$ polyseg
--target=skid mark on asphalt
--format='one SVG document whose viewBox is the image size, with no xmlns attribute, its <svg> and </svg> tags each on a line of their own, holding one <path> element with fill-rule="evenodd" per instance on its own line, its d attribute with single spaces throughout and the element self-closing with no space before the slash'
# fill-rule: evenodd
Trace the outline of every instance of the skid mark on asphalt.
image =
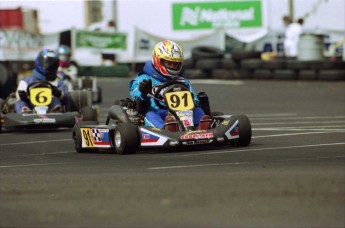
<svg viewBox="0 0 345 228">
<path fill-rule="evenodd" d="M 302 145 L 296 146 L 276 147 L 259 148 L 251 149 L 245 149 L 235 150 L 217 151 L 202 153 L 200 153 L 200 152 L 192 154 L 176 155 L 174 156 L 179 157 L 199 156 L 206 155 L 224 154 L 229 153 L 239 153 L 256 151 L 275 150 L 289 149 L 304 148 L 315 147 L 334 146 L 345 145 L 345 142 L 342 142 L 338 143 L 320 144 L 316 144 Z"/>
<path fill-rule="evenodd" d="M 220 163 L 203 164 L 189 165 L 171 166 L 155 167 L 151 167 L 146 169 L 153 170 L 174 169 L 191 168 L 203 167 L 218 166 L 240 165 L 253 164 L 258 164 L 264 162 L 270 163 L 275 162 L 288 162 L 299 161 L 318 160 L 332 159 L 341 158 L 345 158 L 345 154 L 344 156 L 336 156 L 322 157 L 304 158 L 286 159 L 274 160 L 262 161 L 244 162 L 240 162 Z"/>
</svg>

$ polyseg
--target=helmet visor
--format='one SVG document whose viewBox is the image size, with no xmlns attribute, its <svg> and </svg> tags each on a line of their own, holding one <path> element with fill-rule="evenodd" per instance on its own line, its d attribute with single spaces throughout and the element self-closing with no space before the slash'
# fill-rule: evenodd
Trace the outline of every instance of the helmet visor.
<svg viewBox="0 0 345 228">
<path fill-rule="evenodd" d="M 161 63 L 171 75 L 176 75 L 180 73 L 182 66 L 182 62 L 178 62 L 170 61 L 163 59 L 161 59 Z"/>
</svg>

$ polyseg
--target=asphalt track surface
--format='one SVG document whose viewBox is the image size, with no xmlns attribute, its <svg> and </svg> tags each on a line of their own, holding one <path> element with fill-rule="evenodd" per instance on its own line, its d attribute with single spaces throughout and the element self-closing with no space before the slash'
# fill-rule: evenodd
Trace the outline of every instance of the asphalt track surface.
<svg viewBox="0 0 345 228">
<path fill-rule="evenodd" d="M 198 92 L 204 91 L 209 94 L 212 111 L 222 111 L 227 114 L 247 114 L 251 120 L 253 132 L 252 142 L 248 147 L 240 148 L 231 147 L 191 149 L 176 151 L 142 151 L 134 155 L 120 155 L 108 153 L 93 153 L 79 154 L 74 151 L 70 129 L 45 132 L 15 132 L 3 131 L 0 135 L 0 227 L 341 227 L 345 225 L 345 82 L 269 81 L 193 81 L 194 86 Z M 116 98 L 128 97 L 128 79 L 102 79 L 98 82 L 103 89 L 104 101 L 100 106 L 102 123 L 110 106 Z"/>
</svg>

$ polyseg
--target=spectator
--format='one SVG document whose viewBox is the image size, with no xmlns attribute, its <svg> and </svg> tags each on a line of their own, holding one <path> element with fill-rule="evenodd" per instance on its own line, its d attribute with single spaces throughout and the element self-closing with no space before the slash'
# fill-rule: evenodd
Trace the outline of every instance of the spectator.
<svg viewBox="0 0 345 228">
<path fill-rule="evenodd" d="M 115 65 L 116 63 L 116 56 L 113 52 L 111 53 L 106 52 L 101 54 L 102 58 L 101 65 Z M 114 21 L 110 20 L 112 21 L 108 21 L 107 26 L 104 31 L 107 32 L 111 33 L 115 33 L 116 32 L 116 28 L 114 22 Z"/>
<path fill-rule="evenodd" d="M 291 17 L 287 16 L 283 16 L 283 22 L 286 28 L 285 30 L 284 49 L 284 53 L 286 57 L 297 57 L 298 51 L 298 46 L 299 38 L 302 32 L 302 26 L 304 21 L 303 19 L 299 19 L 297 23 L 293 23 Z"/>
</svg>

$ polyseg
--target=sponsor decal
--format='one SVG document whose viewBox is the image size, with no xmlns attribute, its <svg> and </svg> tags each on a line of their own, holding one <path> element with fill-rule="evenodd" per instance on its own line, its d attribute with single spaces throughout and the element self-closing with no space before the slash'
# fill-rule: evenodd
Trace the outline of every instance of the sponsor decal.
<svg viewBox="0 0 345 228">
<path fill-rule="evenodd" d="M 160 139 L 158 138 L 160 137 L 156 136 L 146 133 L 142 133 L 142 137 L 140 138 L 142 138 L 141 142 L 144 143 L 151 143 L 156 142 Z"/>
<path fill-rule="evenodd" d="M 108 148 L 112 145 L 110 145 L 109 134 L 109 129 L 86 128 L 81 128 L 82 140 L 82 147 L 85 148 L 93 148 L 95 147 Z"/>
<path fill-rule="evenodd" d="M 34 119 L 34 123 L 54 123 L 57 121 L 55 119 L 49 118 L 41 118 L 39 119 Z"/>
<path fill-rule="evenodd" d="M 221 124 L 225 126 L 229 125 L 230 121 L 231 120 L 224 120 Z"/>
<path fill-rule="evenodd" d="M 207 144 L 213 142 L 213 140 L 211 139 L 209 140 L 205 139 L 203 140 L 198 140 L 192 141 L 182 142 L 183 145 L 198 145 Z"/>
<path fill-rule="evenodd" d="M 176 30 L 210 29 L 219 28 L 254 28 L 262 26 L 262 5 L 261 1 L 245 0 L 240 1 L 214 1 L 206 2 L 184 3 L 175 3 L 172 5 L 173 15 L 173 29 Z"/>
<path fill-rule="evenodd" d="M 218 137 L 217 140 L 219 142 L 223 142 L 225 140 L 224 137 Z"/>
<path fill-rule="evenodd" d="M 126 50 L 127 48 L 127 34 L 125 33 L 117 33 L 95 32 L 82 30 L 78 30 L 77 32 L 76 30 L 76 47 L 79 48 L 91 48 L 100 49 L 98 48 L 105 49 L 121 49 Z"/>
<path fill-rule="evenodd" d="M 169 139 L 156 133 L 148 130 L 144 128 L 141 128 L 140 132 L 141 138 L 141 146 L 160 146 L 164 145 L 164 143 Z"/>
<path fill-rule="evenodd" d="M 239 138 L 239 129 L 240 131 L 239 121 L 237 120 L 225 134 L 225 136 L 229 139 Z"/>
<path fill-rule="evenodd" d="M 170 146 L 175 146 L 179 144 L 179 142 L 177 141 L 171 141 L 170 144 Z"/>
<path fill-rule="evenodd" d="M 152 128 L 151 129 L 151 130 L 156 131 L 161 131 L 161 129 L 159 128 L 154 127 Z"/>
<path fill-rule="evenodd" d="M 206 139 L 213 138 L 213 136 L 214 136 L 212 132 L 198 133 L 196 133 L 192 132 L 194 133 L 189 133 L 181 136 L 180 139 L 184 140 L 191 139 Z"/>
</svg>

